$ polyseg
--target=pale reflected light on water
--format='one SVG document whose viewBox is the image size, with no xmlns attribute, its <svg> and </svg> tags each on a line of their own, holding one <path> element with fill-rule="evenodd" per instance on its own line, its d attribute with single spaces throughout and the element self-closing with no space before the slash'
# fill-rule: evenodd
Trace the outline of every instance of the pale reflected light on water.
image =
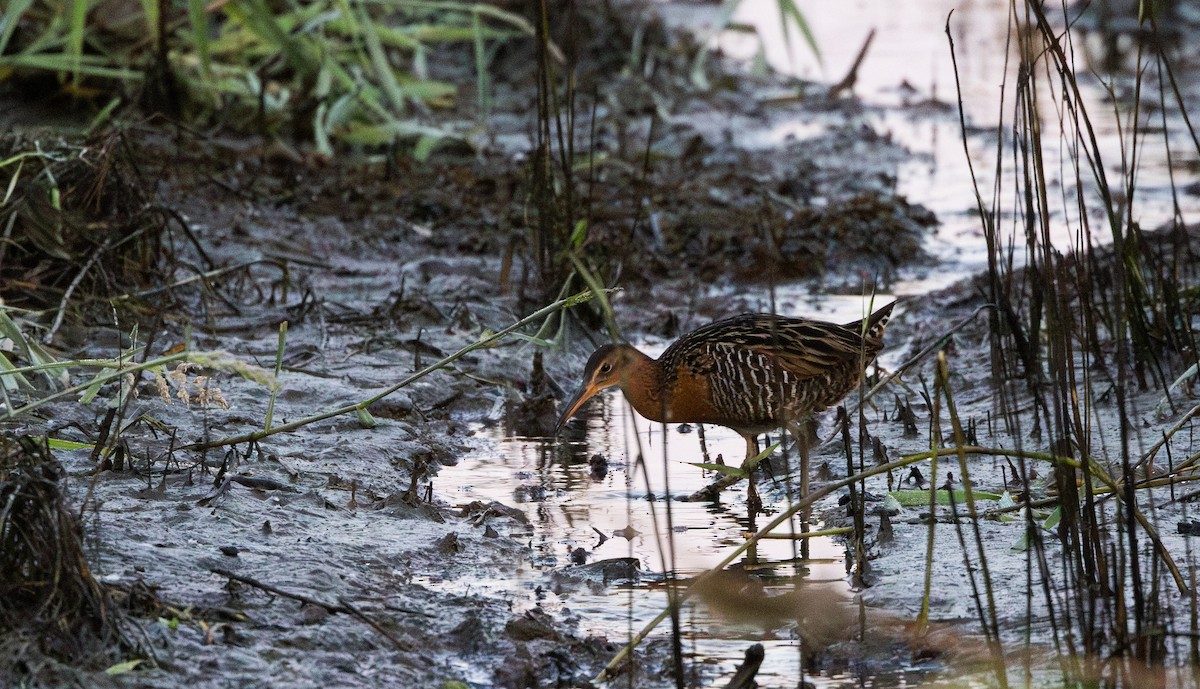
<svg viewBox="0 0 1200 689">
<path fill-rule="evenodd" d="M 727 30 L 713 41 L 726 54 L 748 60 L 761 53 L 775 70 L 830 84 L 844 78 L 873 28 L 875 36 L 857 73 L 854 93 L 873 106 L 858 114 L 861 122 L 915 154 L 898 168 L 896 192 L 935 211 L 941 224 L 925 244 L 939 265 L 908 267 L 894 289 L 902 294 L 920 294 L 946 286 L 985 267 L 986 255 L 968 152 L 985 209 L 995 206 L 1000 210 L 1000 235 L 1016 237 L 1020 264 L 1025 220 L 1014 197 L 1014 146 L 1012 139 L 1018 63 L 1008 1 L 992 0 L 926 0 L 907 2 L 797 0 L 797 4 L 819 45 L 820 59 L 796 33 L 785 42 L 776 0 L 743 0 L 732 19 L 755 28 L 755 34 Z M 1197 181 L 1200 158 L 1174 96 L 1169 90 L 1160 105 L 1156 64 L 1147 50 L 1143 55 L 1142 107 L 1138 111 L 1140 136 L 1135 153 L 1133 146 L 1132 70 L 1110 76 L 1096 69 L 1104 52 L 1097 34 L 1077 31 L 1064 34 L 1066 48 L 1075 56 L 1081 94 L 1110 184 L 1119 198 L 1129 162 L 1135 161 L 1137 195 L 1131 218 L 1146 230 L 1171 222 L 1177 210 L 1185 220 L 1200 214 L 1200 194 L 1186 189 Z M 1111 241 L 1090 169 L 1075 170 L 1072 160 L 1082 154 L 1071 130 L 1059 140 L 1060 122 L 1070 120 L 1059 91 L 1061 80 L 1043 69 L 1037 76 L 1047 178 L 1052 204 L 1049 208 L 1050 235 L 1061 252 L 1080 245 L 1082 230 L 1075 199 L 1077 185 L 1088 203 L 1093 243 L 1103 245 Z M 779 122 L 769 129 L 734 132 L 741 142 L 752 147 L 769 147 L 821 134 L 822 129 L 800 120 Z M 1197 47 L 1184 39 L 1175 50 L 1176 69 L 1197 58 Z M 1186 99 L 1196 100 L 1194 79 L 1179 74 Z M 965 123 L 973 129 L 964 149 L 958 108 L 960 96 Z M 957 83 L 946 31 L 947 19 L 957 61 Z M 1063 23 L 1060 8 L 1047 6 L 1049 20 Z M 694 18 L 701 26 L 717 21 L 713 13 Z M 997 173 L 1002 181 L 999 197 L 992 194 Z M 687 24 L 686 11 L 671 16 Z"/>
</svg>

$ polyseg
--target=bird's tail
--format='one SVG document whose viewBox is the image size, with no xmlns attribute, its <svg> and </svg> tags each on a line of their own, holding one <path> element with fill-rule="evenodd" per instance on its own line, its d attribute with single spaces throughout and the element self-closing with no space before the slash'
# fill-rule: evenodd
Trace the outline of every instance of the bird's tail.
<svg viewBox="0 0 1200 689">
<path fill-rule="evenodd" d="M 871 340 L 881 340 L 884 329 L 891 318 L 893 307 L 897 304 L 899 300 L 892 302 L 876 311 L 868 318 L 866 329 L 866 339 Z M 858 332 L 862 332 L 863 324 L 861 320 L 856 320 L 844 324 L 844 327 Z"/>
</svg>

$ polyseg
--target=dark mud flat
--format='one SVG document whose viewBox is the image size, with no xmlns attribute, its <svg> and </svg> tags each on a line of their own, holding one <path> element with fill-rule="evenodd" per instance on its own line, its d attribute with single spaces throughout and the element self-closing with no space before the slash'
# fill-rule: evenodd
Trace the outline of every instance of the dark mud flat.
<svg viewBox="0 0 1200 689">
<path fill-rule="evenodd" d="M 101 670 L 136 652 L 73 669 L 55 661 L 17 668 L 38 685 L 470 687 L 587 686 L 625 642 L 620 634 L 594 635 L 590 612 L 540 605 L 538 589 L 614 590 L 633 574 L 658 585 L 653 561 L 588 572 L 534 544 L 536 499 L 512 489 L 512 501 L 460 501 L 450 466 L 494 449 L 493 427 L 527 438 L 545 437 L 563 390 L 572 387 L 603 321 L 591 305 L 575 306 L 563 325 L 521 330 L 555 347 L 512 337 L 466 354 L 369 406 L 369 417 L 350 412 L 258 440 L 229 442 L 266 425 L 281 321 L 289 323 L 271 424 L 276 427 L 359 402 L 552 302 L 570 270 L 542 262 L 533 230 L 529 51 L 500 55 L 495 144 L 469 154 L 444 151 L 428 163 L 320 159 L 256 137 L 138 124 L 65 149 L 58 174 L 79 225 L 114 233 L 113 242 L 69 244 L 66 260 L 18 234 L 0 267 L 6 305 L 43 314 L 37 324 L 61 359 L 112 358 L 132 344 L 164 357 L 186 343 L 199 367 L 177 366 L 106 388 L 87 405 L 60 399 L 1 427 L 107 447 L 101 463 L 88 450 L 55 451 L 66 470 L 67 503 L 82 512 L 90 568 L 105 586 L 153 593 L 136 616 L 147 660 L 114 676 Z M 599 277 L 622 288 L 612 305 L 628 337 L 662 343 L 715 317 L 772 307 L 765 295 L 783 281 L 814 277 L 826 290 L 859 294 L 864 283 L 888 284 L 922 253 L 933 215 L 893 192 L 906 151 L 863 121 L 869 107 L 811 84 L 784 83 L 804 99 L 775 100 L 781 82 L 738 74 L 707 96 L 680 85 L 684 60 L 668 61 L 652 82 L 672 106 L 670 122 L 647 123 L 653 90 L 597 58 L 612 95 L 579 121 L 576 150 L 594 146 L 609 157 L 587 181 L 590 223 L 582 248 L 607 268 Z M 900 670 L 945 674 L 948 681 L 988 682 L 978 624 L 971 581 L 950 508 L 938 508 L 930 617 L 946 626 L 915 642 L 909 624 L 919 611 L 928 517 L 912 505 L 890 511 L 890 541 L 875 510 L 870 511 L 860 641 L 823 637 L 812 675 L 818 682 L 892 681 Z M 944 292 L 907 298 L 888 333 L 885 371 L 943 337 L 959 414 L 980 446 L 1057 452 L 1046 428 L 1029 424 L 1029 400 L 997 379 L 979 284 L 969 282 Z M 978 522 L 990 567 L 1001 638 L 1014 648 L 1055 646 L 1049 614 L 1072 606 L 1061 589 L 1058 571 L 1033 560 L 1037 552 L 1056 553 L 1050 526 L 1044 551 L 1014 548 L 1025 527 L 1019 510 Z M 1161 389 L 1143 385 L 1119 410 L 1101 390 L 1088 410 L 1093 453 L 1119 446 L 1120 410 L 1136 410 L 1126 427 L 1137 456 L 1191 457 L 1191 430 L 1175 432 L 1194 402 L 1184 376 L 1165 405 Z M 850 434 L 866 462 L 892 460 L 930 447 L 932 358 L 926 357 L 864 407 L 865 434 Z M 1049 468 L 992 455 L 970 460 L 970 478 L 980 491 L 1046 497 Z M 1138 555 L 1173 552 L 1185 567 L 1187 503 L 1166 484 L 1147 491 L 1163 546 L 1139 544 Z M 666 632 L 651 639 L 614 685 L 671 686 Z M 767 150 L 732 145 L 730 131 L 797 119 L 810 123 L 813 135 Z M 689 658 L 696 686 L 726 682 L 739 655 Z M 845 473 L 846 459 L 826 418 L 817 486 Z M 1159 570 L 1156 590 L 1176 624 L 1193 603 Z M 78 281 L 62 324 L 50 324 L 66 291 L 93 250 L 114 251 Z M 895 471 L 864 484 L 873 495 L 917 486 Z M 1123 517 L 1108 502 L 1102 551 L 1115 552 Z M 808 630 L 778 619 L 765 635 L 792 647 Z M 759 480 L 772 510 L 787 506 L 778 471 Z M 1107 368 L 1081 359 L 1090 390 L 1113 385 Z M 963 479 L 955 456 L 945 456 L 926 482 Z M 547 461 L 579 464 L 576 449 L 543 440 Z M 826 526 L 847 523 L 837 495 L 818 505 Z M 133 237 L 154 236 L 149 269 L 138 272 Z M 597 31 L 598 53 L 628 38 Z M 529 596 L 495 584 L 516 579 L 531 582 Z M 1163 359 L 1171 381 L 1187 368 L 1181 360 Z M 29 137 L 6 137 L 6 152 L 22 151 Z M 941 107 L 909 113 L 945 118 Z"/>
</svg>

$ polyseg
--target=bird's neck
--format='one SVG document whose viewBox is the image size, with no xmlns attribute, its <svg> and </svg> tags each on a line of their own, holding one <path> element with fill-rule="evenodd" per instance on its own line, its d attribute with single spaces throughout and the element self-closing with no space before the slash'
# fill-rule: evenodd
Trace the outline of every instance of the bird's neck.
<svg viewBox="0 0 1200 689">
<path fill-rule="evenodd" d="M 669 401 L 666 397 L 664 372 L 659 361 L 652 359 L 638 350 L 634 359 L 620 385 L 623 393 L 631 405 L 641 416 L 653 421 L 668 421 L 667 412 Z"/>
</svg>

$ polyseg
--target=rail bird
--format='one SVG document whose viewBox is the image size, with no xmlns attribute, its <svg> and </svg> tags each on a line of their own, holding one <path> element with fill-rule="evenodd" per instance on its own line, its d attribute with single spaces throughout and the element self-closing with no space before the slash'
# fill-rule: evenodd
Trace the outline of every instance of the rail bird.
<svg viewBox="0 0 1200 689">
<path fill-rule="evenodd" d="M 804 450 L 799 426 L 815 413 L 838 403 L 862 382 L 864 371 L 883 347 L 882 336 L 895 302 L 862 319 L 843 324 L 768 314 L 745 314 L 710 323 L 677 339 L 656 360 L 626 343 L 603 345 L 594 352 L 585 366 L 582 386 L 566 404 L 556 426 L 556 432 L 591 398 L 609 387 L 619 387 L 633 408 L 643 417 L 656 422 L 713 424 L 731 428 L 746 440 L 747 460 L 758 454 L 756 440 L 759 434 L 780 428 L 791 430 Z"/>
</svg>

